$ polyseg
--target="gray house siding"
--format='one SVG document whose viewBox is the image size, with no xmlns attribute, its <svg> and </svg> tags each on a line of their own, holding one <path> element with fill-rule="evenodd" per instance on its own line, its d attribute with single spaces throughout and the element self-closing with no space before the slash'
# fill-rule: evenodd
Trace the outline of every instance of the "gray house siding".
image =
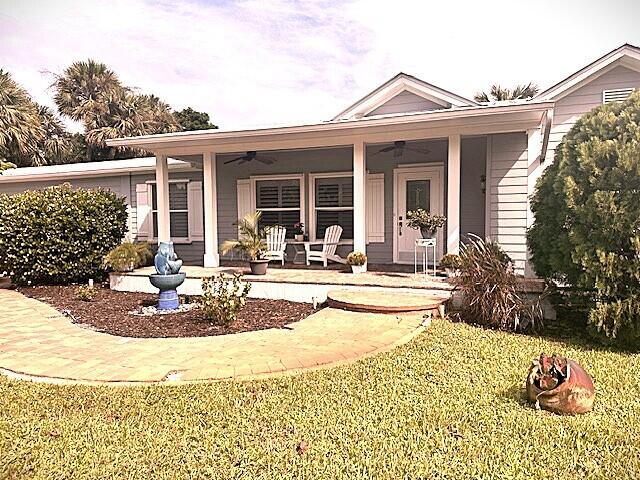
<svg viewBox="0 0 640 480">
<path fill-rule="evenodd" d="M 527 249 L 526 243 L 528 179 L 527 135 L 523 132 L 491 135 L 489 141 L 490 162 L 489 177 L 486 182 L 489 190 L 489 236 L 500 244 L 515 263 L 516 270 L 520 273 L 524 273 Z"/>
<path fill-rule="evenodd" d="M 550 134 L 548 149 L 546 157 L 547 165 L 553 161 L 555 150 L 565 135 L 582 115 L 594 108 L 603 104 L 603 90 L 630 88 L 640 88 L 640 72 L 619 66 L 598 77 L 586 85 L 570 93 L 557 101 L 555 105 L 553 124 Z"/>
<path fill-rule="evenodd" d="M 413 93 L 407 91 L 403 91 L 382 105 L 371 111 L 366 116 L 389 114 L 420 111 L 437 110 L 446 108 L 439 104 Z"/>
<path fill-rule="evenodd" d="M 137 239 L 136 184 L 155 180 L 155 176 L 152 172 L 148 174 L 126 174 L 107 176 L 77 178 L 54 180 L 7 183 L 0 184 L 0 193 L 15 194 L 29 189 L 34 190 L 42 189 L 52 186 L 68 183 L 77 188 L 104 188 L 123 196 L 129 206 L 128 228 L 130 237 L 135 240 Z M 176 244 L 175 248 L 178 255 L 188 264 L 201 264 L 204 252 L 204 242 L 192 242 L 188 244 Z M 202 172 L 170 172 L 169 179 L 187 179 L 197 181 L 202 181 Z"/>
</svg>

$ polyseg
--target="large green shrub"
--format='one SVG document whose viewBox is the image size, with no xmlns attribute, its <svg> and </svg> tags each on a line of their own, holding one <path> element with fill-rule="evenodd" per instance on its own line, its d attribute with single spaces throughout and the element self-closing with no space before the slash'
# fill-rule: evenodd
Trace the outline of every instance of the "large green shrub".
<svg viewBox="0 0 640 480">
<path fill-rule="evenodd" d="M 557 149 L 554 164 L 547 169 L 539 181 L 531 204 L 536 221 L 527 234 L 533 262 L 538 275 L 559 279 L 575 287 L 592 293 L 593 303 L 588 320 L 591 328 L 621 344 L 640 345 L 640 93 L 634 93 L 626 101 L 600 106 L 582 117 L 565 137 Z"/>
<path fill-rule="evenodd" d="M 16 283 L 27 284 L 67 283 L 102 277 L 103 272 L 103 257 L 113 248 L 120 243 L 126 231 L 127 211 L 125 199 L 105 190 L 74 189 L 67 185 L 51 187 L 40 191 L 27 191 L 11 196 L 0 194 L 0 272 L 5 271 L 12 275 Z"/>
</svg>

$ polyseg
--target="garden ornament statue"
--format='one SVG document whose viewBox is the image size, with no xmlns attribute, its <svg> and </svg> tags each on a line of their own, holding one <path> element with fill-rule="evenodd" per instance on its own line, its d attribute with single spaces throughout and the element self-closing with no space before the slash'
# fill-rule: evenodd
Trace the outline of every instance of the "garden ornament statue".
<svg viewBox="0 0 640 480">
<path fill-rule="evenodd" d="M 177 293 L 177 289 L 185 280 L 186 274 L 179 272 L 183 261 L 178 259 L 174 251 L 173 242 L 160 242 L 158 250 L 154 260 L 156 274 L 150 274 L 149 279 L 151 284 L 160 290 L 158 305 L 158 309 L 165 310 L 173 310 L 179 308 L 179 298 Z"/>
</svg>

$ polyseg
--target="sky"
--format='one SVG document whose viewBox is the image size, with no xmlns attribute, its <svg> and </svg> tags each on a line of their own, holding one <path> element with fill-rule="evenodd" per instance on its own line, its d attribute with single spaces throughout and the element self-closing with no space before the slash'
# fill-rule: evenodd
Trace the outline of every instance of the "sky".
<svg viewBox="0 0 640 480">
<path fill-rule="evenodd" d="M 53 107 L 51 85 L 54 76 L 75 61 L 91 58 L 106 63 L 126 85 L 156 95 L 176 109 L 188 107 L 207 112 L 213 122 L 224 128 L 235 128 L 311 122 L 327 120 L 399 72 L 404 72 L 466 97 L 497 82 L 507 86 L 533 81 L 545 89 L 623 43 L 640 44 L 640 0 L 445 1 L 373 0 L 334 1 L 270 0 L 166 0 L 162 1 L 140 0 L 0 0 L 0 68 L 5 69 L 39 102 Z M 67 122 L 73 131 L 80 127 Z"/>
</svg>

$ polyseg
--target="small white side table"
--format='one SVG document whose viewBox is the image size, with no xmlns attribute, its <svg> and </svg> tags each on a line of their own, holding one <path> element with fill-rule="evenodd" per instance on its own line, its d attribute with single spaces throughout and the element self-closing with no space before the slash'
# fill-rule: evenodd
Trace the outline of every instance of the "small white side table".
<svg viewBox="0 0 640 480">
<path fill-rule="evenodd" d="M 414 249 L 414 273 L 418 273 L 418 250 L 423 249 L 422 256 L 422 270 L 425 275 L 429 274 L 428 273 L 428 267 L 429 249 L 432 248 L 433 258 L 433 276 L 437 275 L 436 274 L 436 238 L 419 238 L 415 240 Z"/>
</svg>

